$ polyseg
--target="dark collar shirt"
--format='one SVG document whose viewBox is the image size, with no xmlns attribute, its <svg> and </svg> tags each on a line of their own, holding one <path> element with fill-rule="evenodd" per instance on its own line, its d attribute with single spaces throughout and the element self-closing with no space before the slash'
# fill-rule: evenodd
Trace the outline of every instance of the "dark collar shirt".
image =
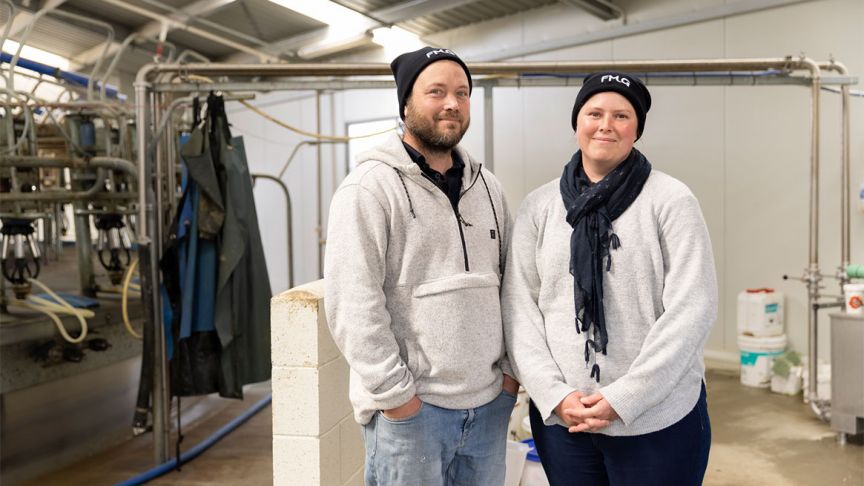
<svg viewBox="0 0 864 486">
<path fill-rule="evenodd" d="M 451 150 L 452 164 L 451 168 L 447 170 L 445 174 L 441 174 L 430 167 L 421 153 L 411 146 L 403 141 L 403 145 L 414 163 L 416 163 L 427 178 L 435 184 L 449 199 L 453 208 L 458 212 L 458 203 L 462 187 L 462 179 L 465 165 L 463 161 L 456 150 Z"/>
</svg>

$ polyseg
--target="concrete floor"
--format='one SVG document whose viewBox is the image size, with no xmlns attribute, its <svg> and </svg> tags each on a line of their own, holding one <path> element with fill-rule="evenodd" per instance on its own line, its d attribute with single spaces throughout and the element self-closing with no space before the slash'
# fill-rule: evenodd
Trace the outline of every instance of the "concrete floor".
<svg viewBox="0 0 864 486">
<path fill-rule="evenodd" d="M 270 407 L 266 407 L 257 414 L 194 460 L 182 466 L 181 472 L 173 471 L 146 484 L 187 486 L 204 485 L 232 485 L 255 486 L 272 484 L 272 420 Z M 31 485 L 86 486 L 113 485 L 131 478 L 154 467 L 152 438 L 150 434 L 146 434 L 105 452 L 98 454 L 71 466 L 37 478 L 24 484 Z M 270 393 L 269 382 L 244 387 L 244 401 L 223 399 L 215 395 L 203 397 L 188 410 L 184 404 L 182 452 L 190 449 Z M 170 453 L 173 457 L 174 445 L 172 441 Z M 188 398 L 190 403 L 197 398 Z"/>
<path fill-rule="evenodd" d="M 839 485 L 864 486 L 864 443 L 861 436 L 851 438 L 845 446 L 838 445 L 835 435 L 826 423 L 821 422 L 799 396 L 789 397 L 739 385 L 737 372 L 710 371 L 707 376 L 709 413 L 711 418 L 713 439 L 705 485 L 712 486 L 755 485 L 783 485 L 820 486 Z"/>
<path fill-rule="evenodd" d="M 859 435 L 844 446 L 839 445 L 828 425 L 819 421 L 799 397 L 789 397 L 741 386 L 736 372 L 710 370 L 707 377 L 709 407 L 712 423 L 713 443 L 704 485 L 710 486 L 773 485 L 808 486 L 864 486 L 864 441 Z M 170 473 L 151 483 L 169 485 L 272 485 L 271 414 L 267 408 L 195 460 L 184 466 L 182 471 Z M 139 438 L 70 467 L 39 478 L 29 484 L 52 485 L 111 485 L 152 467 L 152 451 L 149 438 Z M 209 411 L 185 428 L 184 449 L 192 446 L 250 406 L 268 392 L 265 386 L 256 386 L 248 392 L 244 402 L 212 398 Z"/>
</svg>

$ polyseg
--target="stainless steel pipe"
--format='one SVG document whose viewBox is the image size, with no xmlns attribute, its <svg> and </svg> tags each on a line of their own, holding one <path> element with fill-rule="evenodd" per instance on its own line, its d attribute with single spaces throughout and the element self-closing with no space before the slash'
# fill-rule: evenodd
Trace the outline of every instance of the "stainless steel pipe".
<svg viewBox="0 0 864 486">
<path fill-rule="evenodd" d="M 85 169 L 97 169 L 101 168 L 111 170 L 121 171 L 135 178 L 138 178 L 138 169 L 134 163 L 127 160 L 114 157 L 94 157 L 90 159 L 64 158 L 54 158 L 31 156 L 4 156 L 0 155 L 0 167 L 35 168 L 62 168 Z"/>
<path fill-rule="evenodd" d="M 811 67 L 818 67 L 813 61 L 806 58 L 778 58 L 740 59 L 707 59 L 660 61 L 626 61 L 542 62 L 468 63 L 472 75 L 513 75 L 537 73 L 562 74 L 588 73 L 596 71 L 613 69 L 627 71 L 635 74 L 651 72 L 680 72 L 703 71 L 715 72 L 732 71 L 748 71 L 774 69 L 787 71 L 794 70 L 804 70 L 812 72 Z M 384 63 L 360 63 L 326 64 L 303 63 L 279 64 L 212 64 L 194 63 L 182 65 L 178 64 L 158 64 L 152 63 L 140 68 L 135 82 L 152 82 L 152 76 L 162 73 L 194 74 L 204 76 L 253 76 L 257 78 L 304 76 L 368 76 L 392 74 L 389 65 Z"/>
</svg>

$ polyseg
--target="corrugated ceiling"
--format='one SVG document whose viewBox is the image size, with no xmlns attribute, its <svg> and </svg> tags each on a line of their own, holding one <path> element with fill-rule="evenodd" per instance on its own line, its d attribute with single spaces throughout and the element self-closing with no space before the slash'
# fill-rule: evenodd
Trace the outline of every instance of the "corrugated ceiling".
<svg viewBox="0 0 864 486">
<path fill-rule="evenodd" d="M 399 23 L 398 25 L 421 35 L 426 35 L 501 17 L 556 3 L 558 0 L 482 0 L 426 16 L 416 18 Z"/>
<path fill-rule="evenodd" d="M 266 0 L 123 0 L 128 4 L 165 16 L 173 16 L 195 27 L 236 42 L 258 49 L 263 49 L 261 43 L 273 43 L 315 31 L 326 25 Z M 421 35 L 426 35 L 505 16 L 556 3 L 557 0 L 478 0 L 453 8 L 449 8 L 427 15 L 410 19 L 396 24 Z M 49 14 L 36 25 L 28 44 L 63 56 L 73 58 L 104 43 L 105 37 L 99 29 Z M 79 15 L 108 22 L 116 27 L 115 42 L 120 42 L 128 35 L 153 22 L 151 18 L 99 0 L 66 0 L 57 8 Z M 168 40 L 177 44 L 179 50 L 191 48 L 215 60 L 234 54 L 236 50 L 198 36 L 182 29 L 169 30 Z M 377 10 L 416 0 L 336 0 L 341 4 L 361 12 L 370 13 Z M 192 17 L 177 16 L 175 10 L 193 7 L 204 12 Z M 240 33 L 232 34 L 207 24 L 208 21 Z"/>
<path fill-rule="evenodd" d="M 67 20 L 60 17 L 44 16 L 36 22 L 25 44 L 66 57 L 70 57 L 105 42 L 107 38 L 107 33 L 99 33 L 77 27 L 69 24 Z M 23 31 L 19 35 L 12 35 L 13 40 L 20 41 Z"/>
<path fill-rule="evenodd" d="M 273 42 L 321 28 L 326 27 L 326 25 L 285 8 L 268 0 L 239 0 L 206 17 L 206 19 L 268 42 Z"/>
</svg>

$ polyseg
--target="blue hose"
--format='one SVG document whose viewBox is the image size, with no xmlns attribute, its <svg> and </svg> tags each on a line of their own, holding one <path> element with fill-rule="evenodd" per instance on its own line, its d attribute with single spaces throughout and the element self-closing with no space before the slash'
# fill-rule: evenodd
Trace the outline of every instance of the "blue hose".
<svg viewBox="0 0 864 486">
<path fill-rule="evenodd" d="M 272 394 L 261 400 L 247 410 L 243 413 L 221 428 L 212 435 L 181 455 L 180 460 L 180 465 L 184 464 L 195 458 L 267 406 L 272 402 Z M 125 481 L 119 483 L 114 486 L 130 486 L 142 484 L 154 479 L 168 472 L 177 467 L 177 459 L 175 458 Z"/>
<path fill-rule="evenodd" d="M 24 58 L 19 58 L 16 64 L 16 66 L 41 74 L 49 75 L 75 85 L 83 87 L 87 87 L 89 80 L 87 76 L 77 73 L 69 71 L 64 71 L 59 68 L 51 66 Z M 124 95 L 118 93 L 117 89 L 110 85 L 106 85 L 106 97 L 113 99 L 125 99 Z M 5 63 L 11 63 L 14 56 L 6 52 L 0 52 L 0 62 Z M 101 89 L 101 83 L 97 81 L 93 83 L 96 90 Z"/>
</svg>

